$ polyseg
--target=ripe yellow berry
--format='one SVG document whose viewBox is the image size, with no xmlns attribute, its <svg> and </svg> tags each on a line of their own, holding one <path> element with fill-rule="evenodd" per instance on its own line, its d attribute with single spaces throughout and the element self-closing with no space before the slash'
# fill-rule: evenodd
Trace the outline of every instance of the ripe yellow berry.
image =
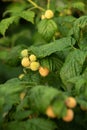
<svg viewBox="0 0 87 130">
<path fill-rule="evenodd" d="M 24 57 L 21 62 L 22 66 L 24 67 L 28 67 L 30 64 L 29 58 L 28 57 Z"/>
<path fill-rule="evenodd" d="M 46 18 L 45 15 L 41 15 L 41 18 L 42 20 Z"/>
<path fill-rule="evenodd" d="M 36 59 L 37 59 L 35 55 L 31 54 L 29 57 L 29 58 L 31 62 L 36 61 Z"/>
<path fill-rule="evenodd" d="M 33 61 L 35 62 L 31 62 L 30 67 L 31 70 L 34 71 L 38 70 L 40 65 L 39 62 Z"/>
<path fill-rule="evenodd" d="M 21 79 L 24 77 L 24 74 L 20 74 L 18 78 Z"/>
<path fill-rule="evenodd" d="M 29 50 L 25 49 L 21 51 L 21 56 L 23 57 L 27 57 L 28 55 L 28 51 Z"/>
<path fill-rule="evenodd" d="M 77 103 L 75 98 L 73 97 L 68 97 L 65 102 L 66 106 L 70 108 L 72 108 L 76 107 Z"/>
<path fill-rule="evenodd" d="M 73 110 L 69 109 L 67 109 L 66 117 L 65 115 L 63 118 L 63 120 L 67 122 L 68 122 L 72 121 L 74 117 L 74 113 Z"/>
<path fill-rule="evenodd" d="M 45 14 L 45 18 L 50 19 L 54 16 L 54 14 L 52 10 L 46 10 Z"/>
<path fill-rule="evenodd" d="M 45 67 L 40 67 L 39 70 L 40 75 L 44 77 L 46 77 L 49 73 L 49 69 Z"/>
<path fill-rule="evenodd" d="M 23 92 L 20 94 L 20 99 L 23 100 L 26 94 L 27 93 Z"/>
<path fill-rule="evenodd" d="M 46 115 L 51 118 L 55 118 L 56 116 L 53 111 L 52 107 L 50 106 L 49 106 L 46 111 Z"/>
</svg>

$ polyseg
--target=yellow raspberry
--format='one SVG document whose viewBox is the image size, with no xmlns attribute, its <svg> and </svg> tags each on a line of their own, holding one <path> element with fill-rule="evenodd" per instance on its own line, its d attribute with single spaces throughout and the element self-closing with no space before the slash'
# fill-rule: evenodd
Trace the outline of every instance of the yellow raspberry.
<svg viewBox="0 0 87 130">
<path fill-rule="evenodd" d="M 27 57 L 28 55 L 28 51 L 29 50 L 25 49 L 21 51 L 21 56 L 23 57 Z"/>
<path fill-rule="evenodd" d="M 29 58 L 28 57 L 24 57 L 21 62 L 22 66 L 24 67 L 28 67 L 30 64 Z"/>
<path fill-rule="evenodd" d="M 51 106 L 49 106 L 46 111 L 46 115 L 51 118 L 56 118 L 56 115 L 55 115 Z"/>
<path fill-rule="evenodd" d="M 31 54 L 29 57 L 29 58 L 31 62 L 36 61 L 37 58 L 36 57 L 34 54 Z"/>
<path fill-rule="evenodd" d="M 53 11 L 51 10 L 46 10 L 45 15 L 45 16 L 47 19 L 51 19 L 54 15 Z"/>
<path fill-rule="evenodd" d="M 49 73 L 49 69 L 45 67 L 41 67 L 40 65 L 39 69 L 39 72 L 42 77 L 46 77 Z"/>
<path fill-rule="evenodd" d="M 72 121 L 74 117 L 74 113 L 72 109 L 67 109 L 67 113 L 66 114 L 63 118 L 64 121 L 68 122 Z"/>
<path fill-rule="evenodd" d="M 42 20 L 46 18 L 45 15 L 42 14 L 41 17 Z"/>
<path fill-rule="evenodd" d="M 68 97 L 65 102 L 66 106 L 70 108 L 75 108 L 77 104 L 76 99 L 73 97 Z"/>
<path fill-rule="evenodd" d="M 33 72 L 34 71 L 38 70 L 40 65 L 39 62 L 34 62 L 36 61 L 32 62 L 31 61 L 30 68 Z"/>
</svg>

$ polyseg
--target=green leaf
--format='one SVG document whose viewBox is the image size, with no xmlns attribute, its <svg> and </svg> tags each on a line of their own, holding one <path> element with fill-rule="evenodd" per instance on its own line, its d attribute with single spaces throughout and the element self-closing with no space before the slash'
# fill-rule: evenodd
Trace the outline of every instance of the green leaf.
<svg viewBox="0 0 87 130">
<path fill-rule="evenodd" d="M 29 22 L 34 23 L 34 19 L 35 13 L 32 11 L 30 11 L 26 10 L 28 11 L 23 11 L 20 13 L 19 14 L 20 17 L 28 21 Z"/>
<path fill-rule="evenodd" d="M 50 55 L 53 53 L 57 52 L 58 51 L 62 51 L 66 50 L 70 48 L 72 49 L 74 44 L 75 44 L 75 40 L 74 39 L 70 37 L 65 37 L 67 38 L 62 38 L 58 40 L 54 40 L 56 41 L 50 43 L 50 44 L 41 45 L 37 46 L 31 46 L 29 49 L 29 51 L 32 51 L 38 58 L 42 58 Z"/>
<path fill-rule="evenodd" d="M 46 67 L 50 70 L 53 71 L 57 70 L 60 71 L 61 66 L 62 68 L 63 62 L 56 56 L 58 55 L 54 55 L 52 56 L 46 57 L 41 59 L 40 62 L 41 66 Z"/>
<path fill-rule="evenodd" d="M 72 2 L 72 7 L 84 12 L 85 10 L 85 4 L 82 2 L 74 2 L 73 4 Z"/>
<path fill-rule="evenodd" d="M 1 51 L 0 49 L 0 58 L 1 60 L 5 60 L 7 58 L 8 50 L 3 50 Z"/>
<path fill-rule="evenodd" d="M 43 86 L 38 85 L 40 86 L 33 87 L 30 91 L 29 94 L 29 101 L 31 105 L 32 107 L 33 105 L 33 109 L 38 110 L 40 112 L 44 113 L 49 105 L 50 105 L 51 101 L 59 94 L 59 91 L 56 89 L 51 87 L 45 86 L 41 85 Z"/>
<path fill-rule="evenodd" d="M 81 30 L 87 26 L 87 16 L 81 16 L 81 17 L 77 19 L 74 23 L 74 27 L 72 28 L 73 30 L 73 34 L 76 39 L 77 40 L 78 40 L 82 37 L 82 33 Z"/>
<path fill-rule="evenodd" d="M 9 18 L 7 18 L 3 19 L 0 23 L 0 33 L 3 35 L 5 35 L 5 33 L 9 26 L 15 21 L 21 17 L 22 18 L 30 22 L 34 23 L 34 14 L 35 16 L 34 12 L 30 11 L 23 11 L 16 14 L 16 15 Z"/>
<path fill-rule="evenodd" d="M 83 64 L 87 55 L 86 54 L 86 53 L 80 50 L 76 50 L 78 49 L 75 50 L 71 52 L 70 53 L 67 57 L 64 64 L 63 65 L 62 69 L 61 67 L 60 75 L 62 80 L 65 85 L 69 84 L 68 83 L 68 81 L 71 77 L 72 78 L 76 76 L 79 76 L 82 71 Z"/>
<path fill-rule="evenodd" d="M 22 79 L 22 81 L 24 81 L 30 84 L 35 85 L 40 84 L 40 76 L 38 72 L 34 72 L 30 70 L 28 70 L 28 74 L 27 72 Z"/>
<path fill-rule="evenodd" d="M 8 52 L 7 56 L 6 63 L 11 66 L 18 66 L 20 62 L 20 54 L 22 50 L 23 49 L 27 47 L 23 45 L 18 45 L 14 47 Z"/>
<path fill-rule="evenodd" d="M 87 109 L 87 97 L 85 97 L 85 96 L 80 94 L 77 98 L 77 100 L 78 104 L 84 108 L 85 109 Z"/>
<path fill-rule="evenodd" d="M 5 35 L 5 33 L 9 26 L 14 22 L 17 17 L 13 16 L 13 17 L 3 19 L 0 23 L 0 33 L 3 35 Z"/>
<path fill-rule="evenodd" d="M 84 78 L 80 75 L 81 76 L 77 76 L 69 79 L 68 82 L 72 83 L 76 86 L 74 86 L 75 90 L 75 94 L 79 94 L 83 88 L 83 86 L 84 86 L 86 82 L 85 78 Z"/>
<path fill-rule="evenodd" d="M 26 86 L 22 86 L 21 88 L 22 83 L 21 82 L 18 78 L 16 78 L 8 80 L 5 84 L 1 84 L 0 87 L 0 95 L 6 96 L 11 95 L 18 92 L 23 90 L 25 87 Z"/>
<path fill-rule="evenodd" d="M 38 31 L 44 38 L 45 39 L 48 41 L 53 38 L 53 36 L 57 29 L 57 27 L 56 23 L 52 20 L 49 20 L 45 19 L 41 21 L 40 22 L 38 25 Z"/>
<path fill-rule="evenodd" d="M 11 41 L 10 37 L 4 37 L 0 38 L 0 45 L 4 45 L 4 46 L 8 47 L 10 43 L 10 39 Z"/>
<path fill-rule="evenodd" d="M 18 2 L 12 3 L 7 6 L 6 10 L 3 14 L 3 16 L 4 16 L 10 13 L 11 16 L 17 15 L 17 13 L 18 13 L 29 7 L 29 6 L 26 2 L 22 1 L 24 2 Z"/>
<path fill-rule="evenodd" d="M 86 67 L 82 75 L 87 81 L 87 67 Z M 86 66 L 87 66 L 87 65 L 86 64 Z"/>
<path fill-rule="evenodd" d="M 46 84 L 49 86 L 53 86 L 51 87 L 61 90 L 59 89 L 63 88 L 63 84 L 60 78 L 59 72 L 61 71 L 58 70 L 50 72 L 48 76 L 44 78 L 45 77 L 42 77 L 41 82 L 41 84 L 45 85 Z"/>
<path fill-rule="evenodd" d="M 65 103 L 63 97 L 65 95 L 60 94 L 60 97 L 57 99 L 56 100 L 52 105 L 53 110 L 56 116 L 57 114 L 58 118 L 63 117 L 66 115 L 67 107 L 66 109 Z"/>
<path fill-rule="evenodd" d="M 80 40 L 78 45 L 80 49 L 87 52 L 87 43 L 86 45 L 87 41 L 87 26 L 86 26 L 82 29 L 81 34 Z"/>
<path fill-rule="evenodd" d="M 33 112 L 30 110 L 21 110 L 23 111 L 19 111 L 14 114 L 14 119 L 17 120 L 22 120 L 26 118 L 29 118 L 29 114 L 30 116 Z"/>
<path fill-rule="evenodd" d="M 32 119 L 25 121 L 18 122 L 16 121 L 11 122 L 5 125 L 3 130 L 15 130 L 13 129 L 18 130 L 54 130 L 56 127 L 55 123 L 52 122 L 52 121 L 41 118 L 35 118 L 33 119 Z"/>
<path fill-rule="evenodd" d="M 74 21 L 76 20 L 76 18 L 72 16 L 62 16 L 61 18 L 61 16 L 57 18 L 56 21 L 57 21 L 60 34 L 64 37 L 69 35 L 70 31 L 70 29 L 72 29 Z"/>
<path fill-rule="evenodd" d="M 8 112 L 12 107 L 14 104 L 19 104 L 20 102 L 20 94 L 21 92 L 25 92 L 25 91 L 29 86 L 30 85 L 26 85 L 25 82 L 21 82 L 19 79 L 16 78 L 8 80 L 5 84 L 0 85 L 0 100 L 1 98 L 0 107 L 1 107 L 0 110 L 0 115 L 2 113 L 3 115 L 4 112 Z"/>
</svg>

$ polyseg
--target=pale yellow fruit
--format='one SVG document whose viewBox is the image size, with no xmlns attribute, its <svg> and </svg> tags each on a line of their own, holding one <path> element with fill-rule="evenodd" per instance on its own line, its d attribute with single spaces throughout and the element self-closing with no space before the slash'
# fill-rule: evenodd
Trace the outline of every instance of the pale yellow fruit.
<svg viewBox="0 0 87 130">
<path fill-rule="evenodd" d="M 42 20 L 46 18 L 45 15 L 41 15 L 41 18 Z"/>
<path fill-rule="evenodd" d="M 38 70 L 40 66 L 39 62 L 33 61 L 35 62 L 31 62 L 30 67 L 31 70 L 34 71 Z"/>
<path fill-rule="evenodd" d="M 51 118 L 56 118 L 56 115 L 55 115 L 51 106 L 49 106 L 46 111 L 46 115 Z"/>
<path fill-rule="evenodd" d="M 68 97 L 65 102 L 66 106 L 70 108 L 72 108 L 76 107 L 77 103 L 75 98 L 73 97 Z"/>
<path fill-rule="evenodd" d="M 67 122 L 68 122 L 72 121 L 74 117 L 74 113 L 73 110 L 69 109 L 67 109 L 66 117 L 65 115 L 63 118 L 63 120 Z"/>
<path fill-rule="evenodd" d="M 20 99 L 23 100 L 26 94 L 27 93 L 23 92 L 20 94 Z"/>
<path fill-rule="evenodd" d="M 28 57 L 24 57 L 21 62 L 21 65 L 24 67 L 28 67 L 30 64 L 29 58 Z"/>
<path fill-rule="evenodd" d="M 54 16 L 54 14 L 52 10 L 46 10 L 45 14 L 45 18 L 50 19 Z"/>
<path fill-rule="evenodd" d="M 21 56 L 23 57 L 27 57 L 28 55 L 28 51 L 29 50 L 25 49 L 21 51 Z"/>
<path fill-rule="evenodd" d="M 45 67 L 40 67 L 39 70 L 39 72 L 42 77 L 46 77 L 49 73 L 49 69 Z"/>
<path fill-rule="evenodd" d="M 36 56 L 33 54 L 32 53 L 29 57 L 30 61 L 32 62 L 37 60 Z"/>
<path fill-rule="evenodd" d="M 21 79 L 24 77 L 24 74 L 20 74 L 18 78 Z"/>
</svg>

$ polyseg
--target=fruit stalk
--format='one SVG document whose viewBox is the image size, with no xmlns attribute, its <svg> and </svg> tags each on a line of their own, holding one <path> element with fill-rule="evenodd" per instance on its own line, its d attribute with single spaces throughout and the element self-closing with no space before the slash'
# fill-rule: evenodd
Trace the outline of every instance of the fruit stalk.
<svg viewBox="0 0 87 130">
<path fill-rule="evenodd" d="M 50 0 L 47 0 L 47 9 L 51 8 L 50 7 Z"/>
<path fill-rule="evenodd" d="M 43 11 L 46 11 L 41 7 L 36 4 L 36 3 L 31 0 L 28 0 L 28 2 L 29 2 L 35 7 Z"/>
</svg>

